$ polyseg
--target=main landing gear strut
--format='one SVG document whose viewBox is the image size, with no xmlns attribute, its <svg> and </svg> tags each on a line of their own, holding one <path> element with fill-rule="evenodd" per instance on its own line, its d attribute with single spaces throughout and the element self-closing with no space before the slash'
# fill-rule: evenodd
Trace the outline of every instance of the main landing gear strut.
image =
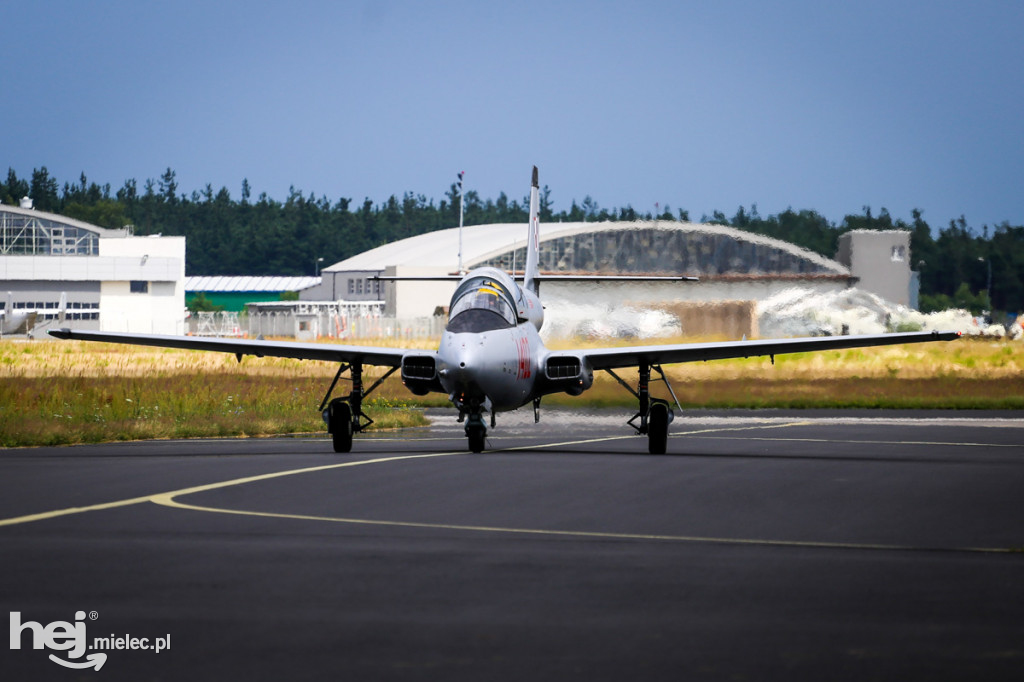
<svg viewBox="0 0 1024 682">
<path fill-rule="evenodd" d="M 371 425 L 374 421 L 362 411 L 363 399 L 379 386 L 386 379 L 399 368 L 394 366 L 366 390 L 363 389 L 362 376 L 362 364 L 358 362 L 348 363 L 342 363 L 320 405 L 319 409 L 328 428 L 328 432 L 332 435 L 333 448 L 336 453 L 346 453 L 351 451 L 354 434 L 362 431 Z M 331 395 L 341 376 L 348 369 L 353 388 L 348 396 L 331 399 Z"/>
<path fill-rule="evenodd" d="M 638 435 L 648 435 L 649 454 L 664 454 L 667 449 L 667 444 L 669 425 L 674 419 L 674 414 L 668 401 L 651 397 L 649 390 L 652 366 L 646 363 L 640 363 L 638 386 L 636 391 L 610 369 L 605 370 L 639 400 L 639 411 L 627 423 L 635 429 Z M 680 410 L 680 403 L 659 364 L 652 367 L 660 376 L 659 381 L 664 381 L 668 389 Z"/>
</svg>

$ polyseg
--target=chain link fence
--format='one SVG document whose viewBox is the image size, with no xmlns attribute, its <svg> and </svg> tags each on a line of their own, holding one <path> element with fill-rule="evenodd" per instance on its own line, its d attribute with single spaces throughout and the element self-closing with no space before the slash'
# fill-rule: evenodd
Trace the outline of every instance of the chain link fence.
<svg viewBox="0 0 1024 682">
<path fill-rule="evenodd" d="M 293 309 L 249 310 L 242 312 L 218 312 L 196 313 L 187 319 L 188 334 L 195 336 L 238 337 L 282 337 L 300 340 L 333 339 L 407 339 L 440 338 L 447 319 L 442 316 L 403 319 L 387 317 L 371 313 L 347 310 L 343 307 L 305 306 Z"/>
</svg>

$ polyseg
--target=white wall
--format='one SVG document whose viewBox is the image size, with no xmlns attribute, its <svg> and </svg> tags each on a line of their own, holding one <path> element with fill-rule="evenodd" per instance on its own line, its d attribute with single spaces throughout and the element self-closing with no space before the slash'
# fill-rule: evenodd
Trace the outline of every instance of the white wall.
<svg viewBox="0 0 1024 682">
<path fill-rule="evenodd" d="M 114 279 L 102 281 L 100 304 L 100 329 L 106 331 L 169 334 L 179 335 L 184 333 L 185 293 L 184 289 L 185 237 L 126 237 L 100 240 L 99 245 L 100 258 L 107 257 L 114 261 Z M 147 291 L 143 293 L 132 293 L 131 281 L 145 282 Z"/>
<path fill-rule="evenodd" d="M 876 294 L 889 301 L 903 305 L 909 305 L 911 297 L 911 273 L 910 232 L 901 230 L 879 231 L 856 230 L 840 235 L 837 259 L 851 268 L 851 274 L 859 279 L 858 288 Z"/>
<path fill-rule="evenodd" d="M 387 315 L 399 318 L 431 317 L 438 306 L 447 306 L 459 282 L 452 280 L 435 282 L 427 281 L 403 281 L 386 283 L 385 311 Z M 385 271 L 385 275 L 405 277 L 416 276 L 448 276 L 452 268 L 444 266 L 391 266 Z"/>
</svg>

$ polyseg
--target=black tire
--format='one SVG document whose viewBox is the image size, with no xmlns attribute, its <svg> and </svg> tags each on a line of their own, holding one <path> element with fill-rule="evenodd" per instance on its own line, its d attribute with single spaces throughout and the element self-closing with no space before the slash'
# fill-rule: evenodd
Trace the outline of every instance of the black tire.
<svg viewBox="0 0 1024 682">
<path fill-rule="evenodd" d="M 346 453 L 351 452 L 353 440 L 352 410 L 350 405 L 346 402 L 338 400 L 332 402 L 330 406 L 330 416 L 329 431 L 331 432 L 334 452 L 339 453 Z"/>
<path fill-rule="evenodd" d="M 476 453 L 482 453 L 485 447 L 486 430 L 482 427 L 473 427 L 467 428 L 468 445 L 471 452 Z"/>
<path fill-rule="evenodd" d="M 669 424 L 669 409 L 667 405 L 663 403 L 657 402 L 651 405 L 648 418 L 648 428 L 649 454 L 665 454 L 667 449 L 668 432 Z"/>
</svg>

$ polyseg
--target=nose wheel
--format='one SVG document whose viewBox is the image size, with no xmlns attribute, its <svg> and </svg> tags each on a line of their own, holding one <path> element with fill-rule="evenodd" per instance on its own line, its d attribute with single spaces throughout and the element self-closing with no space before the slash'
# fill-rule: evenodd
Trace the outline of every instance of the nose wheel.
<svg viewBox="0 0 1024 682">
<path fill-rule="evenodd" d="M 469 450 L 474 453 L 480 453 L 484 450 L 487 431 L 481 414 L 478 412 L 469 415 L 465 429 L 468 441 Z"/>
</svg>

